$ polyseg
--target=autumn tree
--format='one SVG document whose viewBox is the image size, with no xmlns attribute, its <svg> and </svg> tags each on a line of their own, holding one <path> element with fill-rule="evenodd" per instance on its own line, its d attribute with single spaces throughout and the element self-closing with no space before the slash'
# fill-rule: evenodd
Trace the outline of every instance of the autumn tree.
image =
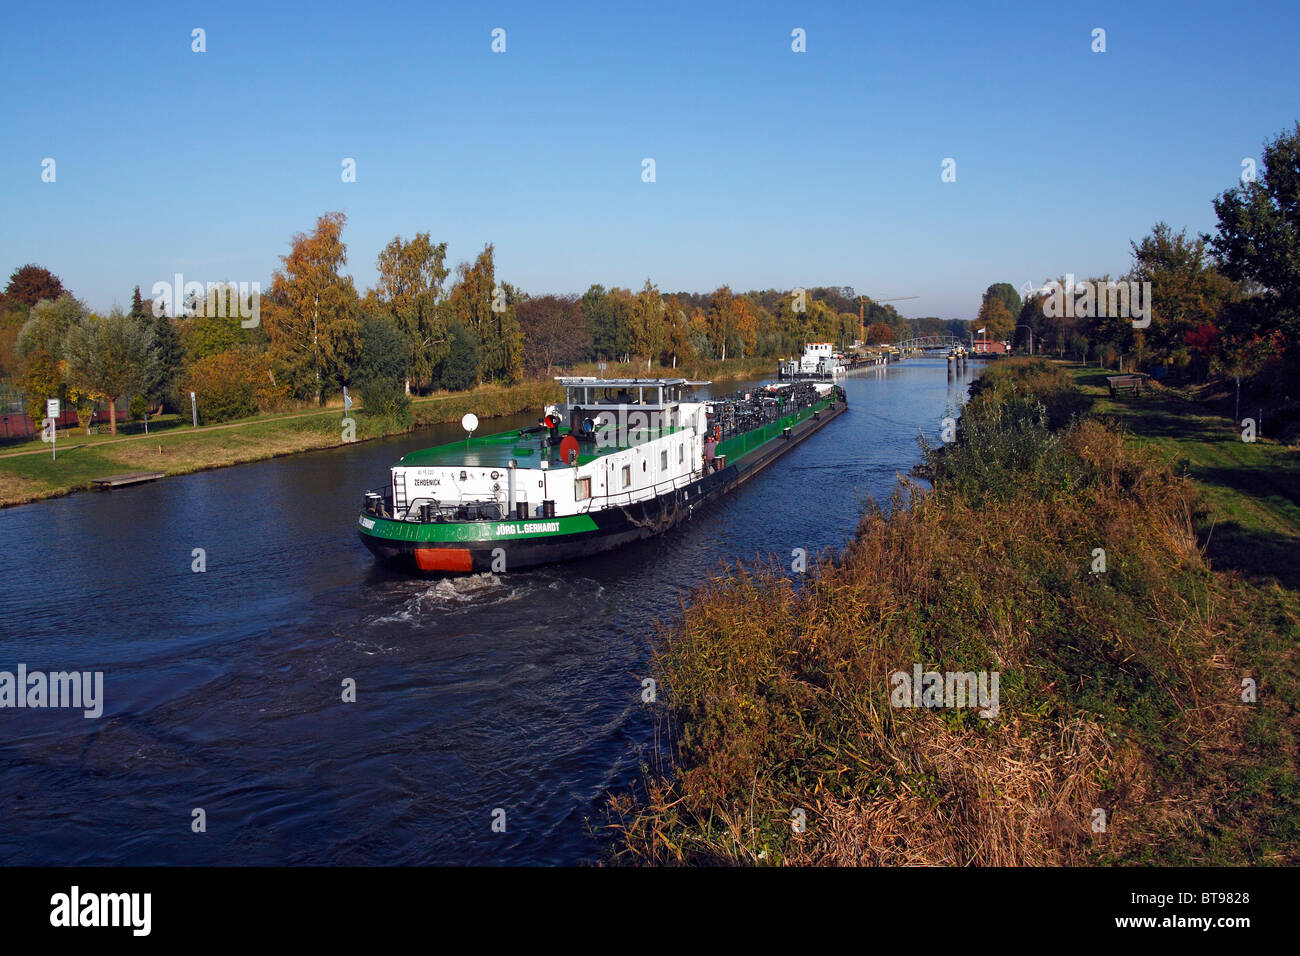
<svg viewBox="0 0 1300 956">
<path fill-rule="evenodd" d="M 1020 314 L 1022 307 L 1020 295 L 1010 283 L 1004 282 L 1000 282 L 989 285 L 982 298 L 982 304 L 987 303 L 992 299 L 996 299 L 1002 302 L 1008 316 L 1012 317 L 1012 330 L 1015 324 L 1014 318 Z M 1010 329 L 1008 335 L 1000 336 L 1000 340 L 1010 338 Z"/>
<path fill-rule="evenodd" d="M 679 361 L 694 358 L 694 349 L 692 344 L 690 320 L 679 297 L 673 295 L 664 299 L 664 335 L 660 360 L 662 364 L 676 369 Z"/>
<path fill-rule="evenodd" d="M 1222 306 L 1236 294 L 1232 282 L 1216 270 L 1208 258 L 1206 238 L 1189 239 L 1185 229 L 1176 234 L 1165 222 L 1160 222 L 1139 242 L 1130 242 L 1133 263 L 1128 280 L 1151 283 L 1151 325 L 1144 335 L 1162 353 L 1168 354 L 1184 347 L 1189 333 L 1215 321 Z"/>
<path fill-rule="evenodd" d="M 477 341 L 478 373 L 482 380 L 515 381 L 522 373 L 522 337 L 515 311 L 518 295 L 504 283 L 498 283 L 495 274 L 493 245 L 488 244 L 472 264 L 462 262 L 457 268 L 457 280 L 449 295 L 450 317 L 471 333 Z"/>
<path fill-rule="evenodd" d="M 926 334 L 921 330 L 913 331 L 913 327 L 896 310 L 892 305 L 875 302 L 868 296 L 859 296 L 857 304 L 858 308 L 852 310 L 851 328 L 846 331 L 845 337 L 851 340 L 857 336 L 862 325 L 869 327 L 876 324 L 883 325 L 891 329 L 890 342 L 917 334 Z"/>
<path fill-rule="evenodd" d="M 702 307 L 695 306 L 691 311 L 688 323 L 689 332 L 692 348 L 697 357 L 703 359 L 713 359 L 717 358 L 711 334 L 708 315 Z"/>
<path fill-rule="evenodd" d="M 313 397 L 318 404 L 324 404 L 327 386 L 342 381 L 359 348 L 358 297 L 351 277 L 340 275 L 339 270 L 346 262 L 346 247 L 341 238 L 347 217 L 339 211 L 320 216 L 313 233 L 295 235 L 289 254 L 281 257 L 282 267 L 274 273 L 270 293 L 262 302 L 262 313 L 271 356 L 292 382 L 295 394 Z"/>
<path fill-rule="evenodd" d="M 29 309 L 42 300 L 55 300 L 61 297 L 65 292 L 60 279 L 47 269 L 35 264 L 27 264 L 14 270 L 4 291 L 4 297 L 7 303 L 17 303 Z"/>
<path fill-rule="evenodd" d="M 753 355 L 757 344 L 758 328 L 758 312 L 754 305 L 747 297 L 737 296 L 733 303 L 733 310 L 735 317 L 735 329 L 739 350 L 738 357 L 743 358 L 747 355 Z"/>
<path fill-rule="evenodd" d="M 776 297 L 770 339 L 774 354 L 787 355 L 803 351 L 803 342 L 808 341 L 807 332 L 807 313 L 796 311 L 794 298 L 790 295 L 784 294 Z"/>
<path fill-rule="evenodd" d="M 42 350 L 28 356 L 16 381 L 24 396 L 26 413 L 31 421 L 37 423 L 41 422 L 45 416 L 45 403 L 48 398 L 61 397 L 66 384 L 62 361 Z"/>
<path fill-rule="evenodd" d="M 409 394 L 413 379 L 418 386 L 427 387 L 432 383 L 434 369 L 446 355 L 448 344 L 446 324 L 447 310 L 440 307 L 444 283 L 450 273 L 445 264 L 447 243 L 432 243 L 429 233 L 418 233 L 408 242 L 397 236 L 379 253 L 377 264 L 379 277 L 375 292 L 379 303 L 390 315 L 411 345 L 411 364 L 405 375 L 405 390 Z"/>
<path fill-rule="evenodd" d="M 645 358 L 647 370 L 651 367 L 652 360 L 661 352 L 664 341 L 664 305 L 657 287 L 647 278 L 642 290 L 632 300 L 629 318 L 629 338 L 628 349 L 633 356 Z"/>
<path fill-rule="evenodd" d="M 575 295 L 544 295 L 524 299 L 517 306 L 516 313 L 525 344 L 524 351 L 525 371 L 531 374 L 542 374 L 549 377 L 556 366 L 565 366 L 582 360 L 590 351 L 591 337 L 587 329 L 580 299 Z"/>
<path fill-rule="evenodd" d="M 892 343 L 895 339 L 895 334 L 893 329 L 889 325 L 882 322 L 873 322 L 866 329 L 866 344 L 883 344 Z"/>
<path fill-rule="evenodd" d="M 777 342 L 780 333 L 772 312 L 761 303 L 751 294 L 746 295 L 755 306 L 757 328 L 754 349 L 754 354 L 772 356 L 777 354 L 779 350 Z"/>
<path fill-rule="evenodd" d="M 0 321 L 0 379 L 12 377 L 18 373 L 19 369 L 16 353 L 16 340 L 21 331 L 22 324 L 16 316 L 1 316 Z"/>
<path fill-rule="evenodd" d="M 264 350 L 251 345 L 238 345 L 227 350 L 203 357 L 189 365 L 182 380 L 185 391 L 195 393 L 199 419 L 203 424 L 247 417 L 263 410 L 279 407 L 289 396 L 288 386 L 276 383 L 269 356 Z"/>
<path fill-rule="evenodd" d="M 67 292 L 54 300 L 42 299 L 29 311 L 29 315 L 16 336 L 14 347 L 17 386 L 25 393 L 27 415 L 34 423 L 44 419 L 45 401 L 50 398 L 66 398 L 67 379 L 64 352 L 64 341 L 69 328 L 87 314 L 85 305 Z"/>
<path fill-rule="evenodd" d="M 241 327 L 239 318 L 234 316 L 207 316 L 200 315 L 183 317 L 174 321 L 186 364 L 192 364 L 201 359 L 250 343 Z"/>
<path fill-rule="evenodd" d="M 803 342 L 832 342 L 838 340 L 841 321 L 839 315 L 830 304 L 821 299 L 814 299 L 809 303 L 805 322 Z"/>
<path fill-rule="evenodd" d="M 847 349 L 856 341 L 860 331 L 859 317 L 856 312 L 838 312 L 837 331 L 835 342 L 843 349 Z"/>
<path fill-rule="evenodd" d="M 712 294 L 706 316 L 709 333 L 715 355 L 725 361 L 727 357 L 729 341 L 736 332 L 738 321 L 736 309 L 736 300 L 729 287 L 724 285 Z"/>
<path fill-rule="evenodd" d="M 985 329 L 984 338 L 991 341 L 1001 341 L 1009 339 L 1014 328 L 1015 322 L 1003 299 L 999 297 L 986 295 L 978 314 L 977 324 Z"/>
<path fill-rule="evenodd" d="M 116 403 L 120 398 L 141 392 L 149 380 L 152 365 L 155 360 L 153 331 L 143 322 L 115 308 L 107 317 L 89 316 L 82 319 L 69 329 L 64 347 L 71 382 L 87 393 L 108 403 L 110 414 L 110 433 L 116 435 Z"/>
</svg>

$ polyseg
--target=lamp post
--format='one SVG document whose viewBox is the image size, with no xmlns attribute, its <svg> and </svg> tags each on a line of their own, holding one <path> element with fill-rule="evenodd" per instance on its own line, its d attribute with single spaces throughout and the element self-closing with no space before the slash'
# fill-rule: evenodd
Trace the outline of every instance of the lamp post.
<svg viewBox="0 0 1300 956">
<path fill-rule="evenodd" d="M 1018 329 L 1023 327 L 1029 330 L 1029 353 L 1032 357 L 1034 353 L 1033 346 L 1033 331 L 1031 326 L 1023 324 L 1019 324 L 1015 327 Z"/>
</svg>

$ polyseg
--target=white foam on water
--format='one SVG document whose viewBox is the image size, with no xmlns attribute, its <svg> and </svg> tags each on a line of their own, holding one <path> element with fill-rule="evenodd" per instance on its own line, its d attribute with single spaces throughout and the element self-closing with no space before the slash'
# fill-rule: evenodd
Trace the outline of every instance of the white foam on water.
<svg viewBox="0 0 1300 956">
<path fill-rule="evenodd" d="M 472 600 L 477 596 L 504 586 L 500 578 L 491 571 L 462 577 L 441 579 L 425 594 L 424 598 L 435 597 L 443 601 L 460 602 Z"/>
<path fill-rule="evenodd" d="M 509 584 L 491 571 L 462 577 L 443 578 L 431 583 L 416 581 L 404 586 L 391 595 L 393 599 L 402 601 L 399 608 L 391 613 L 377 617 L 369 622 L 369 626 L 419 623 L 427 614 L 452 613 L 472 607 L 481 607 L 518 599 L 528 592 L 529 587 Z M 416 588 L 416 593 L 410 594 L 411 587 Z"/>
<path fill-rule="evenodd" d="M 408 603 L 408 606 L 393 614 L 378 617 L 369 621 L 368 626 L 375 626 L 394 623 L 408 623 L 415 620 L 415 615 Z"/>
</svg>

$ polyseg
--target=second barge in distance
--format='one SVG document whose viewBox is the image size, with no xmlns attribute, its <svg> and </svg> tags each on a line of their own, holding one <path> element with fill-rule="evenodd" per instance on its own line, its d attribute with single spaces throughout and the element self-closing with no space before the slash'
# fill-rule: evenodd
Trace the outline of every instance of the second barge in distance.
<svg viewBox="0 0 1300 956">
<path fill-rule="evenodd" d="M 410 453 L 391 468 L 392 484 L 367 493 L 357 529 L 363 542 L 381 561 L 413 572 L 446 574 L 513 570 L 594 555 L 664 531 L 691 516 L 695 510 L 738 486 L 846 410 L 845 390 L 836 384 L 802 382 L 767 386 L 721 400 L 687 397 L 693 387 L 710 384 L 679 379 L 614 379 L 558 377 L 567 394 L 562 404 L 548 406 L 538 426 L 460 441 Z"/>
</svg>

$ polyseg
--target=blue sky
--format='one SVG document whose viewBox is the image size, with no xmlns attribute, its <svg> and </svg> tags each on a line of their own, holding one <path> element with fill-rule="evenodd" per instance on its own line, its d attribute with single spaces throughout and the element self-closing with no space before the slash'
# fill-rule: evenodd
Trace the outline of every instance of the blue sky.
<svg viewBox="0 0 1300 956">
<path fill-rule="evenodd" d="M 349 269 L 361 291 L 373 283 L 375 255 L 391 237 L 429 230 L 456 262 L 495 242 L 499 276 L 533 293 L 583 291 L 592 283 L 637 287 L 649 276 L 665 291 L 845 284 L 878 297 L 919 295 L 898 305 L 903 314 L 971 318 L 987 284 L 1125 271 L 1129 249 L 1158 219 L 1198 232 L 1213 229 L 1212 197 L 1238 180 L 1242 159 L 1300 118 L 1300 4 L 1286 3 L 619 4 L 235 3 L 28 4 L 9 8 L 0 42 L 0 272 L 35 260 L 99 311 L 180 271 L 190 280 L 268 281 L 292 237 L 329 209 L 348 214 Z M 1107 53 L 1091 53 L 1091 31 L 1105 28 Z M 791 52 L 791 30 L 806 30 L 807 53 Z M 205 29 L 207 53 L 192 53 L 191 29 Z M 956 159 L 957 182 L 941 183 L 941 162 Z M 506 53 L 491 52 L 491 30 L 506 30 Z M 341 182 L 341 162 L 357 163 L 357 182 Z M 645 157 L 655 159 L 657 182 L 641 181 Z M 45 157 L 56 161 L 56 182 L 40 180 Z"/>
</svg>

